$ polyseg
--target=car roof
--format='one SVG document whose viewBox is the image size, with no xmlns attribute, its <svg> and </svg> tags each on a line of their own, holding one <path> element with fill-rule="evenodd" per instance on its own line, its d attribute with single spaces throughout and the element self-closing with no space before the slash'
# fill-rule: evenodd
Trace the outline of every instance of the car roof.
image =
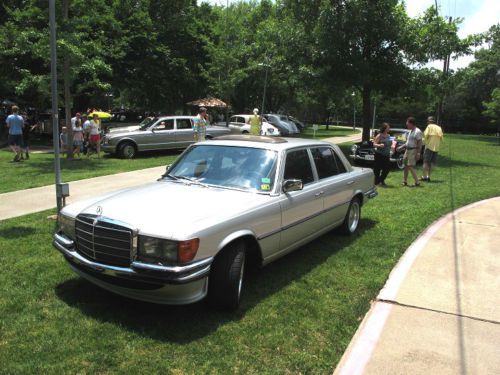
<svg viewBox="0 0 500 375">
<path fill-rule="evenodd" d="M 332 146 L 330 142 L 316 140 L 297 138 L 276 137 L 264 136 L 240 135 L 228 135 L 215 138 L 215 139 L 204 142 L 204 144 L 229 146 L 250 147 L 257 148 L 270 149 L 278 151 L 300 147 L 321 146 Z"/>
<path fill-rule="evenodd" d="M 197 116 L 190 116 L 182 115 L 180 116 L 161 116 L 155 117 L 159 120 L 174 119 L 191 119 Z"/>
</svg>

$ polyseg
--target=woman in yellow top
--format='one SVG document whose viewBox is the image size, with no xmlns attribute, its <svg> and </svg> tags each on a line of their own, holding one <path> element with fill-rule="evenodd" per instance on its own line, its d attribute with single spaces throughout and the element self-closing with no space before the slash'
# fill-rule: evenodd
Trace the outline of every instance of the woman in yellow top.
<svg viewBox="0 0 500 375">
<path fill-rule="evenodd" d="M 249 121 L 250 125 L 250 134 L 253 135 L 259 135 L 261 134 L 261 130 L 262 122 L 261 116 L 258 115 L 259 110 L 256 107 L 253 111 L 253 116 L 251 116 Z"/>
</svg>

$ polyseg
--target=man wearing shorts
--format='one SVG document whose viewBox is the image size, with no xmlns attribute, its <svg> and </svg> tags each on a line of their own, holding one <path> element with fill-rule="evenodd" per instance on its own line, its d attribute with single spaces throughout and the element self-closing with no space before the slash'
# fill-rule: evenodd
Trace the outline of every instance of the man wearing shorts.
<svg viewBox="0 0 500 375">
<path fill-rule="evenodd" d="M 422 143 L 423 136 L 421 131 L 416 125 L 414 117 L 409 117 L 406 122 L 406 125 L 408 129 L 406 144 L 404 146 L 406 149 L 403 159 L 404 163 L 404 179 L 402 185 L 407 186 L 408 173 L 411 172 L 415 182 L 415 186 L 420 186 L 420 185 L 415 169 L 417 161 L 420 160 L 421 155 L 420 155 Z"/>
<path fill-rule="evenodd" d="M 7 126 L 9 130 L 8 142 L 11 149 L 15 154 L 13 161 L 18 163 L 21 159 L 21 152 L 23 145 L 23 137 L 24 119 L 18 114 L 19 108 L 16 106 L 12 106 L 12 114 L 7 117 L 6 122 Z"/>
<path fill-rule="evenodd" d="M 443 139 L 443 133 L 441 127 L 435 123 L 434 117 L 428 117 L 427 121 L 428 125 L 424 132 L 425 149 L 423 157 L 423 175 L 421 178 L 422 181 L 430 182 L 431 170 L 436 161 L 439 150 L 440 145 Z"/>
</svg>

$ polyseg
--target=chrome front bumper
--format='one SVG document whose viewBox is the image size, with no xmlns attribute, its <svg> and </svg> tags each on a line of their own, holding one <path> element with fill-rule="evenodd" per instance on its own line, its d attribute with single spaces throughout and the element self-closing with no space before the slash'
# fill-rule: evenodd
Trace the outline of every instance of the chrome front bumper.
<svg viewBox="0 0 500 375">
<path fill-rule="evenodd" d="M 95 262 L 84 257 L 77 252 L 73 241 L 62 234 L 56 233 L 53 238 L 53 244 L 56 249 L 61 252 L 74 271 L 95 284 L 116 293 L 132 298 L 156 303 L 177 304 L 183 304 L 195 302 L 205 297 L 207 291 L 208 279 L 213 258 L 207 258 L 181 266 L 163 266 L 145 263 L 137 261 L 132 261 L 130 267 L 119 267 Z"/>
<path fill-rule="evenodd" d="M 351 159 L 356 160 L 360 160 L 370 162 L 374 162 L 374 159 L 367 159 L 363 156 L 350 154 L 349 157 Z M 394 158 L 393 154 L 392 156 L 391 154 L 389 161 L 392 162 L 397 162 L 398 160 L 398 158 Z"/>
<path fill-rule="evenodd" d="M 375 187 L 370 188 L 368 191 L 364 193 L 365 197 L 369 199 L 375 198 L 378 194 L 378 193 Z"/>
</svg>

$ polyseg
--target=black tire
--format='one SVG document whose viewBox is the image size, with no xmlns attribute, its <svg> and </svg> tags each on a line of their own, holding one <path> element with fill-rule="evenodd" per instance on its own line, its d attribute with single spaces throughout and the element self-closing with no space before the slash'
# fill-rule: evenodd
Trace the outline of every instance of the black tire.
<svg viewBox="0 0 500 375">
<path fill-rule="evenodd" d="M 122 143 L 119 146 L 119 150 L 118 152 L 120 157 L 124 159 L 134 159 L 137 153 L 137 148 L 135 144 L 127 141 Z"/>
<path fill-rule="evenodd" d="M 396 164 L 399 170 L 400 168 L 400 170 L 404 169 L 404 162 L 403 160 L 404 154 L 401 154 L 397 156 L 397 159 Z"/>
<path fill-rule="evenodd" d="M 246 131 L 242 131 L 242 134 L 249 134 L 249 132 L 245 130 Z"/>
<path fill-rule="evenodd" d="M 236 310 L 239 305 L 242 290 L 245 266 L 246 254 L 246 247 L 244 242 L 235 242 L 224 249 L 216 256 L 212 264 L 209 278 L 208 295 L 208 300 L 211 306 L 217 309 L 228 310 Z"/>
<path fill-rule="evenodd" d="M 355 233 L 359 226 L 359 222 L 361 217 L 361 204 L 359 198 L 353 198 L 350 204 L 344 220 L 339 229 L 343 234 L 351 235 Z"/>
</svg>

